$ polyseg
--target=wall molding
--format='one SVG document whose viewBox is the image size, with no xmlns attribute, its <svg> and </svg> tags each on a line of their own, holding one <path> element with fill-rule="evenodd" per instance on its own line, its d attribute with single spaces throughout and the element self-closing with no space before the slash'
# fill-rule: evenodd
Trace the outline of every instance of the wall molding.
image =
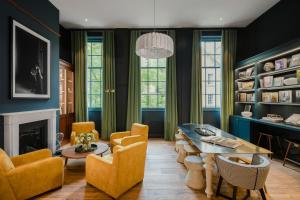
<svg viewBox="0 0 300 200">
<path fill-rule="evenodd" d="M 56 35 L 56 36 L 60 37 L 60 34 L 50 27 L 45 23 L 41 20 L 33 15 L 32 13 L 21 6 L 14 0 L 8 0 L 8 4 L 9 3 L 13 6 L 18 10 L 24 14 L 31 18 L 38 23 L 44 27 L 49 31 Z"/>
</svg>

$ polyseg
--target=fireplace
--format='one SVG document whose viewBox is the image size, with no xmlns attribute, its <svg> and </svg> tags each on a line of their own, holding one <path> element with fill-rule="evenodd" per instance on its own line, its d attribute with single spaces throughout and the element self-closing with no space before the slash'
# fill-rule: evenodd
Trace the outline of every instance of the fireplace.
<svg viewBox="0 0 300 200">
<path fill-rule="evenodd" d="M 28 151 L 32 151 L 36 149 L 45 148 L 45 147 L 55 152 L 56 148 L 56 114 L 59 109 L 42 109 L 44 110 L 25 111 L 21 112 L 9 113 L 0 113 L 3 119 L 4 148 L 9 156 L 15 156 Z M 22 146 L 26 143 L 25 147 Z M 1 126 L 0 129 L 1 132 Z"/>
<path fill-rule="evenodd" d="M 22 154 L 34 151 L 45 148 L 47 148 L 47 131 L 48 121 L 46 120 L 40 120 L 42 121 L 37 121 L 28 123 L 20 124 L 19 127 L 19 154 Z"/>
</svg>

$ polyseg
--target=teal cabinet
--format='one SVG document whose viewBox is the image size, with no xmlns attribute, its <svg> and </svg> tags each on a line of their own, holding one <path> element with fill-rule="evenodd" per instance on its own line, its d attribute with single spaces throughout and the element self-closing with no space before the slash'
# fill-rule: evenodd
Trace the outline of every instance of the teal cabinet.
<svg viewBox="0 0 300 200">
<path fill-rule="evenodd" d="M 251 128 L 250 123 L 251 123 L 249 119 L 238 116 L 230 116 L 230 133 L 238 137 L 250 142 L 250 130 Z"/>
</svg>

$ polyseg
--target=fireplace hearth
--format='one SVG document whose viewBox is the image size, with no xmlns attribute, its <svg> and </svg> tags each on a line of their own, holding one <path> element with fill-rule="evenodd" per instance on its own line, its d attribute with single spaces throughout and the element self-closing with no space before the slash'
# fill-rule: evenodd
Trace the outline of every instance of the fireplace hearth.
<svg viewBox="0 0 300 200">
<path fill-rule="evenodd" d="M 47 148 L 47 129 L 48 121 L 46 120 L 43 120 L 39 121 L 21 124 L 19 126 L 19 154 L 22 154 L 34 151 L 45 148 Z"/>
</svg>

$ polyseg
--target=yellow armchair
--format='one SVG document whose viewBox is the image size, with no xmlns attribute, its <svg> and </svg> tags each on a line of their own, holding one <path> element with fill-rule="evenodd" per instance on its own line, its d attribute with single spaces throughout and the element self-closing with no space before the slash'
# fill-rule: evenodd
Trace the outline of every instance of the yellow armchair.
<svg viewBox="0 0 300 200">
<path fill-rule="evenodd" d="M 102 157 L 97 156 L 92 154 L 87 157 L 86 162 L 86 179 L 88 183 L 103 191 L 114 198 L 117 198 L 135 185 L 143 180 L 144 176 L 144 171 L 146 155 L 147 144 L 144 142 L 138 142 L 127 146 L 123 146 L 117 145 L 114 149 L 113 154 Z"/>
<path fill-rule="evenodd" d="M 0 151 L 0 199 L 19 200 L 31 198 L 37 195 L 41 194 L 45 192 L 62 186 L 64 179 L 64 171 L 63 160 L 58 157 L 52 157 L 51 151 L 47 149 L 40 150 L 10 158 L 7 155 L 1 148 Z"/>
<path fill-rule="evenodd" d="M 72 124 L 71 141 L 70 141 L 72 146 L 73 145 L 75 144 L 75 139 L 78 134 L 83 133 L 93 133 L 95 138 L 95 142 L 99 141 L 99 134 L 95 128 L 95 123 L 93 122 L 77 122 Z"/>
<path fill-rule="evenodd" d="M 131 131 L 127 131 L 121 132 L 112 133 L 110 137 L 110 141 L 111 151 L 112 151 L 114 146 L 119 145 L 126 146 L 133 143 L 142 141 L 146 142 L 148 141 L 148 137 L 149 127 L 146 125 L 135 123 L 132 126 Z"/>
</svg>

